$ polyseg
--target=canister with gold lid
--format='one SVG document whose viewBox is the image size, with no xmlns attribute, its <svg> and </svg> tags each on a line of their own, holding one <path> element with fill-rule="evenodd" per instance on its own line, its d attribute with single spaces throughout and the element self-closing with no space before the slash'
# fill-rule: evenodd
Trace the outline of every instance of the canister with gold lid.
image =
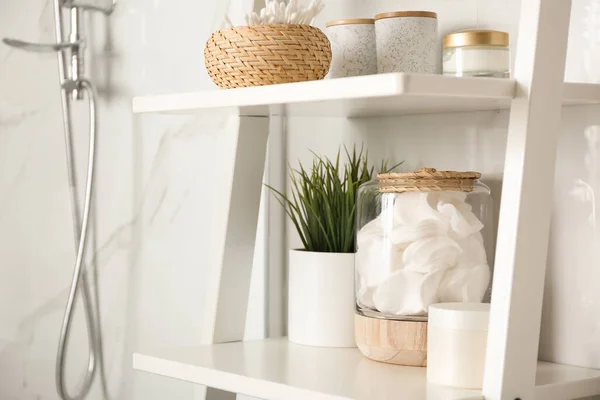
<svg viewBox="0 0 600 400">
<path fill-rule="evenodd" d="M 379 14 L 375 16 L 375 26 L 377 45 L 377 51 L 378 73 L 400 72 L 411 73 L 428 73 L 432 74 L 439 73 L 438 22 L 436 13 L 428 11 L 398 11 Z"/>
<path fill-rule="evenodd" d="M 326 25 L 326 33 L 330 41 L 332 49 L 332 60 L 330 70 L 326 78 L 333 78 L 377 74 L 377 62 L 376 43 L 374 19 L 361 18 L 330 21 Z"/>
<path fill-rule="evenodd" d="M 443 46 L 443 71 L 444 75 L 465 76 L 474 76 L 506 78 L 510 77 L 510 64 L 509 33 L 491 30 L 468 30 L 444 35 Z"/>
</svg>

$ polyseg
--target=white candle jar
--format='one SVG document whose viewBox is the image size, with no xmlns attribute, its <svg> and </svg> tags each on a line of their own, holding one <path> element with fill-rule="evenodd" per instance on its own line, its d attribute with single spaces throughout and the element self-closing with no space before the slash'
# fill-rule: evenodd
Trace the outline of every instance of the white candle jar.
<svg viewBox="0 0 600 400">
<path fill-rule="evenodd" d="M 331 21 L 326 24 L 326 33 L 330 41 L 332 50 L 332 60 L 328 78 L 333 78 L 377 74 L 377 58 L 374 19 L 346 19 L 344 20 Z"/>
<path fill-rule="evenodd" d="M 361 186 L 358 191 L 357 206 L 356 269 L 356 322 L 355 329 L 358 346 L 368 358 L 406 365 L 424 365 L 428 311 L 430 305 L 443 302 L 488 302 L 492 272 L 491 267 L 494 243 L 491 193 L 488 187 L 479 181 L 480 174 L 475 172 L 438 171 L 429 167 L 415 172 L 379 174 L 376 179 Z M 384 343 L 373 342 L 374 331 L 382 329 L 404 335 Z M 397 358 L 394 354 L 404 355 L 411 354 L 408 358 Z M 405 332 L 414 332 L 409 339 Z"/>
<path fill-rule="evenodd" d="M 433 384 L 469 389 L 482 389 L 489 320 L 489 304 L 473 303 L 445 303 L 433 305 L 429 309 L 429 315 L 427 357 L 427 380 Z"/>
<path fill-rule="evenodd" d="M 443 45 L 443 71 L 444 75 L 506 78 L 510 77 L 510 62 L 509 35 L 505 32 L 486 30 L 474 30 L 452 33 L 444 36 Z"/>
<path fill-rule="evenodd" d="M 375 19 L 377 50 L 378 73 L 394 72 L 427 73 L 434 74 L 439 72 L 437 61 L 439 52 L 437 43 L 438 39 L 438 27 L 437 14 L 433 12 L 421 11 L 403 11 L 378 14 Z"/>
</svg>

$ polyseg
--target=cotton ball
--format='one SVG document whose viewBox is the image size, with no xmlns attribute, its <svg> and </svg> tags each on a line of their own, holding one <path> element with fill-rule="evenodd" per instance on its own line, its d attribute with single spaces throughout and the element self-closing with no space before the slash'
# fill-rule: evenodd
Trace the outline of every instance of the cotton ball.
<svg viewBox="0 0 600 400">
<path fill-rule="evenodd" d="M 381 216 L 379 216 L 374 219 L 363 226 L 357 233 L 357 241 L 356 243 L 359 248 L 371 240 L 375 237 L 382 237 L 383 229 Z"/>
<path fill-rule="evenodd" d="M 424 274 L 439 270 L 445 270 L 452 267 L 444 264 L 436 263 L 424 263 L 426 264 L 409 263 L 404 266 L 404 270 L 423 273 Z"/>
<path fill-rule="evenodd" d="M 480 231 L 483 227 L 483 225 L 471 210 L 471 207 L 467 204 L 460 205 L 456 206 L 450 203 L 444 203 L 437 206 L 440 213 L 448 217 L 450 221 L 450 225 L 453 231 L 459 238 L 463 238 Z"/>
<path fill-rule="evenodd" d="M 374 237 L 385 237 L 391 233 L 394 225 L 394 218 L 393 197 L 389 197 L 389 207 L 382 207 L 381 214 L 361 227 L 357 233 L 357 247 L 360 247 L 364 243 L 370 240 Z"/>
<path fill-rule="evenodd" d="M 478 265 L 487 264 L 487 256 L 483 241 L 483 238 L 480 232 L 477 232 L 463 239 L 456 240 L 458 244 L 461 248 L 462 252 L 458 257 L 456 261 L 456 267 L 470 267 Z"/>
<path fill-rule="evenodd" d="M 441 280 L 444 275 L 444 271 L 437 271 L 427 274 L 403 270 L 398 270 L 376 288 L 373 298 L 376 309 L 383 313 L 395 315 L 424 315 L 430 305 L 439 302 L 438 289 Z"/>
<path fill-rule="evenodd" d="M 418 208 L 421 201 L 421 192 L 405 192 L 397 195 L 394 202 L 394 207 L 395 221 L 400 224 L 405 225 L 411 225 L 415 220 L 414 216 L 410 213 Z"/>
<path fill-rule="evenodd" d="M 376 233 L 381 232 L 383 228 L 383 225 L 382 216 L 380 215 L 368 222 L 364 225 L 358 230 L 362 233 Z"/>
<path fill-rule="evenodd" d="M 395 227 L 390 234 L 390 238 L 391 242 L 398 246 L 405 247 L 413 242 L 430 237 L 446 235 L 449 229 L 449 225 L 444 219 L 439 218 L 437 219 L 425 219 L 419 222 L 415 225 L 400 225 Z"/>
<path fill-rule="evenodd" d="M 395 247 L 392 243 L 381 236 L 374 235 L 368 240 L 362 241 L 356 252 L 356 264 L 359 275 L 364 278 L 367 286 L 376 286 L 389 276 L 393 272 L 403 267 L 402 260 L 402 250 Z"/>
<path fill-rule="evenodd" d="M 491 274 L 489 266 L 485 264 L 472 267 L 457 267 L 446 271 L 439 287 L 440 302 L 481 302 L 489 285 Z"/>
<path fill-rule="evenodd" d="M 467 195 L 465 192 L 459 191 L 442 191 L 437 193 L 437 199 L 436 197 L 438 207 L 443 204 L 449 203 L 454 205 L 458 205 L 465 204 L 466 199 Z"/>
<path fill-rule="evenodd" d="M 443 216 L 435 208 L 435 202 L 430 202 L 429 197 L 436 197 L 436 193 L 430 192 L 406 192 L 397 195 L 394 203 L 395 223 L 399 225 L 415 225 L 423 220 L 428 219 L 440 220 Z"/>
<path fill-rule="evenodd" d="M 406 265 L 413 265 L 412 269 L 417 270 L 419 266 L 430 264 L 438 264 L 449 267 L 456 265 L 456 261 L 458 256 L 462 251 L 459 245 L 452 239 L 446 236 L 437 236 L 417 241 L 407 247 L 403 254 L 403 263 Z"/>
<path fill-rule="evenodd" d="M 360 278 L 359 287 L 357 291 L 357 300 L 359 305 L 365 307 L 372 309 L 376 309 L 373 299 L 373 297 L 376 287 L 371 287 L 367 285 L 364 278 Z"/>
</svg>

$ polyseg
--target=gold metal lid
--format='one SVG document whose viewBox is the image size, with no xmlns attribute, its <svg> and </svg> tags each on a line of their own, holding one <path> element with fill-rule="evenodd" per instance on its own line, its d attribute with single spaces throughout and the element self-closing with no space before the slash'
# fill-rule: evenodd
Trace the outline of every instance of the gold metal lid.
<svg viewBox="0 0 600 400">
<path fill-rule="evenodd" d="M 388 12 L 375 15 L 375 21 L 388 18 L 413 17 L 432 18 L 437 19 L 437 13 L 428 11 L 399 11 L 395 12 Z"/>
<path fill-rule="evenodd" d="M 493 46 L 508 47 L 509 43 L 509 34 L 505 32 L 489 30 L 470 30 L 466 31 L 458 32 L 445 35 L 443 39 L 443 47 L 446 48 L 464 47 L 475 46 Z"/>
<path fill-rule="evenodd" d="M 356 18 L 352 19 L 343 19 L 330 21 L 326 23 L 326 27 L 342 25 L 361 24 L 374 24 L 375 20 L 370 18 Z"/>
</svg>

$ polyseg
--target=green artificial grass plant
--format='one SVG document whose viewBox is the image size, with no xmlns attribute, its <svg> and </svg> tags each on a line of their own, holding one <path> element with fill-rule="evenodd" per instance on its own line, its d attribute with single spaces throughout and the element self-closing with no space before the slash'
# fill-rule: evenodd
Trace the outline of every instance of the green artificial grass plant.
<svg viewBox="0 0 600 400">
<path fill-rule="evenodd" d="M 267 185 L 292 221 L 298 232 L 306 251 L 319 252 L 353 253 L 355 248 L 355 218 L 357 190 L 360 185 L 372 179 L 374 171 L 374 167 L 369 167 L 368 158 L 368 153 L 363 151 L 362 146 L 358 153 L 355 146 L 351 154 L 345 147 L 344 149 L 348 160 L 342 165 L 340 161 L 341 149 L 334 162 L 313 152 L 315 157 L 312 167 L 309 171 L 301 163 L 297 171 L 290 167 L 291 189 L 291 196 L 286 195 Z M 380 171 L 387 172 L 386 163 L 382 163 Z"/>
</svg>

